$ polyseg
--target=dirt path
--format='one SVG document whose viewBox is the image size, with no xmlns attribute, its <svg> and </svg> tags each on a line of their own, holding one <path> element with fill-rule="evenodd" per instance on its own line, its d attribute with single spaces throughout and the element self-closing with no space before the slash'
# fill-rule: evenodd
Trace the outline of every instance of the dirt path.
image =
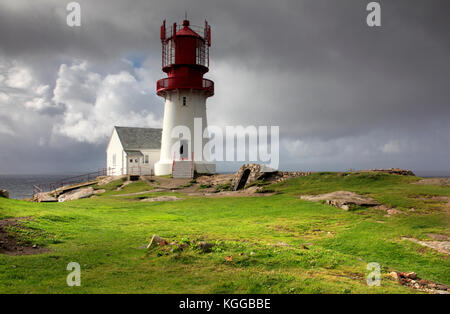
<svg viewBox="0 0 450 314">
<path fill-rule="evenodd" d="M 20 227 L 20 221 L 30 219 L 30 217 L 22 217 L 24 218 L 8 219 L 0 220 L 0 254 L 15 255 L 26 255 L 43 253 L 49 251 L 48 249 L 39 247 L 36 245 L 31 244 L 29 245 L 20 243 L 21 241 L 13 236 L 9 231 L 8 233 L 8 227 Z"/>
</svg>

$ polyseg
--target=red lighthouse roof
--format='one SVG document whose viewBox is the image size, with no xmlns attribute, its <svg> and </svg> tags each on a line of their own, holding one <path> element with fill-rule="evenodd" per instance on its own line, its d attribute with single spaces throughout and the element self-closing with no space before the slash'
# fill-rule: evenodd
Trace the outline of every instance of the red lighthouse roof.
<svg viewBox="0 0 450 314">
<path fill-rule="evenodd" d="M 190 25 L 189 21 L 185 19 L 179 28 L 175 22 L 167 35 L 165 21 L 164 21 L 160 31 L 162 46 L 162 69 L 169 77 L 161 79 L 157 83 L 157 94 L 164 97 L 168 91 L 181 89 L 203 91 L 208 97 L 214 95 L 214 82 L 210 80 L 203 78 L 203 75 L 209 71 L 209 49 L 211 41 L 211 35 L 210 27 L 205 20 L 205 28 Z"/>
<path fill-rule="evenodd" d="M 189 36 L 200 37 L 201 39 L 201 36 L 194 31 L 189 27 L 190 24 L 188 20 L 184 20 L 182 24 L 184 27 L 176 32 L 176 35 L 179 36 Z"/>
</svg>

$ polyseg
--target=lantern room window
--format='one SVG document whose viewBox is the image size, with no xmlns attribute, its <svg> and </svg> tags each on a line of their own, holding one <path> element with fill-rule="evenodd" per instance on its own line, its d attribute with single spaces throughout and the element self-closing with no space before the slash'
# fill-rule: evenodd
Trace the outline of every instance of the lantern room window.
<svg viewBox="0 0 450 314">
<path fill-rule="evenodd" d="M 199 39 L 197 39 L 196 52 L 196 64 L 208 67 L 209 65 L 208 66 L 207 49 L 206 44 L 203 40 Z"/>
<path fill-rule="evenodd" d="M 163 50 L 162 54 L 163 62 L 163 67 L 166 66 L 170 65 L 175 63 L 175 44 L 173 40 L 172 39 L 164 42 L 163 43 L 162 50 Z"/>
</svg>

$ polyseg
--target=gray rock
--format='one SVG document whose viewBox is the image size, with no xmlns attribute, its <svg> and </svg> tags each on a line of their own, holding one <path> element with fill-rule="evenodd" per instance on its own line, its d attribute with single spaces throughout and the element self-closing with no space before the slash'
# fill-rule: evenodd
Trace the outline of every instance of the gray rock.
<svg viewBox="0 0 450 314">
<path fill-rule="evenodd" d="M 319 195 L 305 195 L 301 196 L 301 199 L 305 200 L 318 202 L 321 201 L 325 201 L 326 204 L 341 208 L 345 210 L 349 210 L 352 205 L 361 206 L 373 206 L 380 205 L 380 203 L 368 197 L 362 196 L 356 193 L 348 191 L 338 191 Z"/>
<path fill-rule="evenodd" d="M 95 190 L 91 187 L 86 187 L 88 188 L 83 188 L 79 189 L 69 192 L 63 194 L 58 197 L 58 202 L 62 202 L 76 200 L 89 197 L 93 195 Z"/>
<path fill-rule="evenodd" d="M 311 174 L 311 172 L 285 172 L 270 168 L 264 165 L 251 163 L 249 164 L 244 164 L 234 176 L 233 176 L 230 189 L 234 191 L 244 189 L 256 181 L 260 180 L 263 181 L 275 183 L 276 182 L 280 182 L 290 178 L 301 176 L 307 176 Z"/>
<path fill-rule="evenodd" d="M 0 189 L 0 197 L 7 198 L 9 198 L 9 193 L 8 191 L 4 189 Z"/>
<path fill-rule="evenodd" d="M 417 279 L 417 274 L 414 272 L 407 272 L 406 274 L 405 272 L 405 277 L 407 278 L 414 279 L 412 280 Z"/>
<path fill-rule="evenodd" d="M 167 244 L 166 240 L 158 236 L 159 235 L 154 234 L 150 242 L 147 246 L 147 249 L 151 248 L 153 246 L 162 246 L 167 245 Z"/>
</svg>

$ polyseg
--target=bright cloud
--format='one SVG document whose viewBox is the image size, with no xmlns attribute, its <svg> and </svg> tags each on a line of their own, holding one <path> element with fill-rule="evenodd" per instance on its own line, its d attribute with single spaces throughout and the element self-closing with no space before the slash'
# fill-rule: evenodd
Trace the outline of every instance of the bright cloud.
<svg viewBox="0 0 450 314">
<path fill-rule="evenodd" d="M 54 91 L 53 101 L 65 107 L 62 122 L 53 127 L 54 132 L 73 138 L 80 142 L 97 143 L 103 142 L 109 136 L 114 125 L 138 126 L 147 127 L 159 127 L 163 124 L 149 109 L 149 94 L 153 93 L 153 86 L 139 80 L 128 71 L 121 71 L 116 74 L 108 74 L 104 76 L 89 69 L 88 63 L 84 61 L 79 61 L 71 65 L 62 64 L 60 67 Z"/>
</svg>

